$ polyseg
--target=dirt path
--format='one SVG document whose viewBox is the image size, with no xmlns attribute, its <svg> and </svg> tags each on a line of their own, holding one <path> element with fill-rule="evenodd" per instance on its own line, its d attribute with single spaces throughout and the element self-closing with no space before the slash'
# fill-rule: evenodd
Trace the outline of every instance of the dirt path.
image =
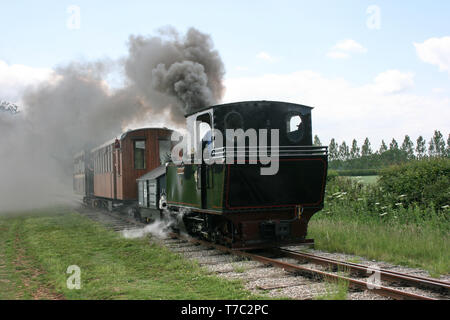
<svg viewBox="0 0 450 320">
<path fill-rule="evenodd" d="M 8 226 L 4 223 L 0 223 L 1 240 L 0 247 L 0 300 L 18 299 L 49 300 L 59 300 L 64 299 L 63 295 L 56 293 L 52 287 L 43 283 L 41 276 L 45 273 L 34 260 L 30 256 L 26 254 L 25 245 L 21 238 L 20 231 L 14 226 Z M 15 229 L 15 233 L 11 233 L 9 228 Z"/>
</svg>

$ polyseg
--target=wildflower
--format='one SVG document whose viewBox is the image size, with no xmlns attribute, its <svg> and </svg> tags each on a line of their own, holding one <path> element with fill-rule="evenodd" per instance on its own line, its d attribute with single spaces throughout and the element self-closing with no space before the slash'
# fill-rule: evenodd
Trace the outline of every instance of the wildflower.
<svg viewBox="0 0 450 320">
<path fill-rule="evenodd" d="M 445 205 L 440 208 L 445 209 L 446 209 L 450 207 L 449 205 Z"/>
<path fill-rule="evenodd" d="M 401 204 L 403 203 L 397 203 L 394 205 L 399 206 L 403 205 Z"/>
<path fill-rule="evenodd" d="M 375 205 L 380 205 L 380 203 L 378 202 L 376 202 Z"/>
<path fill-rule="evenodd" d="M 400 195 L 398 198 L 400 199 L 406 197 L 406 195 L 402 194 L 404 195 Z"/>
<path fill-rule="evenodd" d="M 383 210 L 387 208 L 388 207 L 384 206 L 380 208 Z"/>
<path fill-rule="evenodd" d="M 379 215 L 382 216 L 380 217 L 387 215 L 389 213 L 385 212 Z"/>
</svg>

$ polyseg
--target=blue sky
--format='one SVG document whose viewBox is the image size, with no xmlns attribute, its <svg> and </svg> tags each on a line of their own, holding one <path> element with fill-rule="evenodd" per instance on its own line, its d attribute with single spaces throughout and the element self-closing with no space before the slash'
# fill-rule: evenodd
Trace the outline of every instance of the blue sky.
<svg viewBox="0 0 450 320">
<path fill-rule="evenodd" d="M 322 78 L 316 83 L 334 83 L 340 79 L 353 89 L 347 94 L 356 94 L 354 90 L 372 84 L 377 76 L 389 70 L 395 70 L 400 73 L 389 73 L 380 78 L 387 84 L 400 81 L 399 94 L 387 102 L 384 92 L 379 94 L 381 108 L 389 109 L 388 103 L 407 103 L 402 107 L 406 112 L 417 113 L 422 99 L 425 106 L 438 104 L 445 116 L 449 116 L 450 72 L 419 56 L 413 43 L 422 43 L 431 38 L 443 39 L 450 36 L 450 1 L 249 1 L 79 1 L 45 1 L 3 1 L 0 5 L 0 60 L 10 66 L 15 64 L 48 69 L 78 59 L 119 58 L 127 53 L 127 40 L 130 34 L 154 34 L 158 28 L 170 25 L 183 32 L 192 26 L 203 32 L 210 34 L 225 63 L 227 83 L 233 91 L 237 82 L 246 87 L 268 75 L 288 76 L 296 72 L 312 71 Z M 391 127 L 369 127 L 370 130 L 343 131 L 341 123 L 333 130 L 342 132 L 340 138 L 349 140 L 352 133 L 360 139 L 376 130 L 375 138 L 396 136 L 399 140 L 402 133 L 430 135 L 434 129 L 440 129 L 447 135 L 450 127 L 441 119 L 435 122 L 430 118 L 425 126 L 417 128 L 418 119 L 412 118 L 400 128 L 392 121 Z M 334 123 L 327 115 L 333 106 L 327 106 L 317 113 L 320 122 L 317 127 L 326 140 L 333 135 L 332 130 L 324 127 Z M 69 5 L 80 6 L 81 25 L 79 30 L 69 30 L 66 25 Z M 346 59 L 331 58 L 330 54 L 338 44 L 350 39 L 360 46 L 360 50 L 354 48 L 341 52 L 349 55 Z M 379 29 L 369 29 L 366 23 L 370 15 L 365 10 L 373 4 L 381 11 Z M 247 98 L 242 92 L 228 91 L 225 100 Z M 345 110 L 346 98 L 337 104 L 344 114 L 355 109 Z M 286 93 L 290 100 L 301 103 L 302 97 Z M 283 92 L 278 90 L 268 96 L 283 99 Z M 442 56 L 450 52 L 445 50 L 437 52 L 433 56 Z M 415 96 L 415 103 L 405 101 Z M 258 83 L 271 85 L 270 80 Z M 261 97 L 256 93 L 248 97 Z M 389 121 L 378 119 L 386 125 Z M 334 118 L 341 113 L 331 114 Z M 308 92 L 305 97 L 313 95 Z"/>
</svg>

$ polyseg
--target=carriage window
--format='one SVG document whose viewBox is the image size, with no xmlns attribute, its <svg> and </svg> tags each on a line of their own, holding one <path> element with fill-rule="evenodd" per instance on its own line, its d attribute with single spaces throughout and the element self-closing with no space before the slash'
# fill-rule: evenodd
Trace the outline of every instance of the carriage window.
<svg viewBox="0 0 450 320">
<path fill-rule="evenodd" d="M 145 140 L 138 140 L 134 141 L 134 165 L 135 169 L 145 169 Z"/>
<path fill-rule="evenodd" d="M 288 139 L 292 142 L 298 142 L 302 139 L 304 132 L 304 127 L 301 116 L 298 114 L 292 114 L 287 117 L 287 125 L 286 123 L 287 131 L 287 135 Z"/>
</svg>

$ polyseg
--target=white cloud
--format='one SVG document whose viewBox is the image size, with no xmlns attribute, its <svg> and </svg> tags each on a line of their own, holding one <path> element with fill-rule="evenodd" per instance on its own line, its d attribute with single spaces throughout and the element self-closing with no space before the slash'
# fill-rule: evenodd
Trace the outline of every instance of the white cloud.
<svg viewBox="0 0 450 320">
<path fill-rule="evenodd" d="M 437 38 L 431 38 L 427 40 L 422 43 L 414 43 L 416 50 L 417 54 L 421 60 L 427 63 L 438 66 L 440 71 L 447 71 L 450 75 L 450 38 L 448 35 L 447 37 Z"/>
<path fill-rule="evenodd" d="M 367 52 L 367 49 L 365 48 L 360 44 L 354 40 L 350 39 L 346 39 L 337 43 L 334 47 L 335 50 L 339 50 L 347 52 L 356 53 L 363 53 Z"/>
<path fill-rule="evenodd" d="M 375 86 L 378 89 L 382 92 L 387 93 L 395 93 L 403 91 L 410 88 L 414 86 L 414 74 L 410 72 L 406 73 L 401 72 L 398 70 L 389 70 L 379 74 L 374 80 Z"/>
<path fill-rule="evenodd" d="M 360 44 L 354 40 L 350 39 L 346 39 L 339 42 L 334 46 L 331 49 L 327 54 L 328 57 L 335 59 L 344 59 L 348 58 L 353 54 L 357 54 L 366 53 L 367 49 Z"/>
<path fill-rule="evenodd" d="M 275 62 L 278 60 L 266 52 L 263 51 L 259 53 L 256 56 L 258 59 L 263 60 L 267 62 Z"/>
<path fill-rule="evenodd" d="M 369 137 L 374 148 L 378 148 L 381 139 L 390 140 L 394 137 L 399 141 L 403 140 L 405 133 L 415 139 L 420 135 L 430 137 L 435 129 L 440 130 L 447 135 L 449 131 L 448 120 L 450 116 L 450 98 L 435 95 L 425 96 L 414 94 L 406 90 L 413 85 L 413 74 L 405 73 L 395 70 L 388 70 L 375 77 L 374 81 L 366 84 L 357 86 L 342 78 L 328 78 L 316 72 L 310 71 L 302 71 L 286 74 L 268 74 L 256 77 L 249 77 L 231 78 L 226 80 L 226 102 L 249 100 L 277 100 L 309 105 L 315 107 L 313 111 L 313 133 L 319 135 L 323 142 L 328 142 L 332 137 L 349 142 L 356 137 L 361 144 L 365 137 Z"/>
<path fill-rule="evenodd" d="M 444 93 L 446 90 L 442 88 L 433 88 L 432 91 L 434 93 L 441 94 L 439 93 Z"/>
<path fill-rule="evenodd" d="M 53 71 L 51 69 L 41 68 L 35 68 L 23 65 L 13 64 L 15 65 L 9 65 L 5 62 L 0 60 L 0 100 L 5 100 L 16 103 L 19 102 L 24 91 L 28 88 L 34 86 L 43 81 L 48 79 L 53 75 Z"/>
</svg>

